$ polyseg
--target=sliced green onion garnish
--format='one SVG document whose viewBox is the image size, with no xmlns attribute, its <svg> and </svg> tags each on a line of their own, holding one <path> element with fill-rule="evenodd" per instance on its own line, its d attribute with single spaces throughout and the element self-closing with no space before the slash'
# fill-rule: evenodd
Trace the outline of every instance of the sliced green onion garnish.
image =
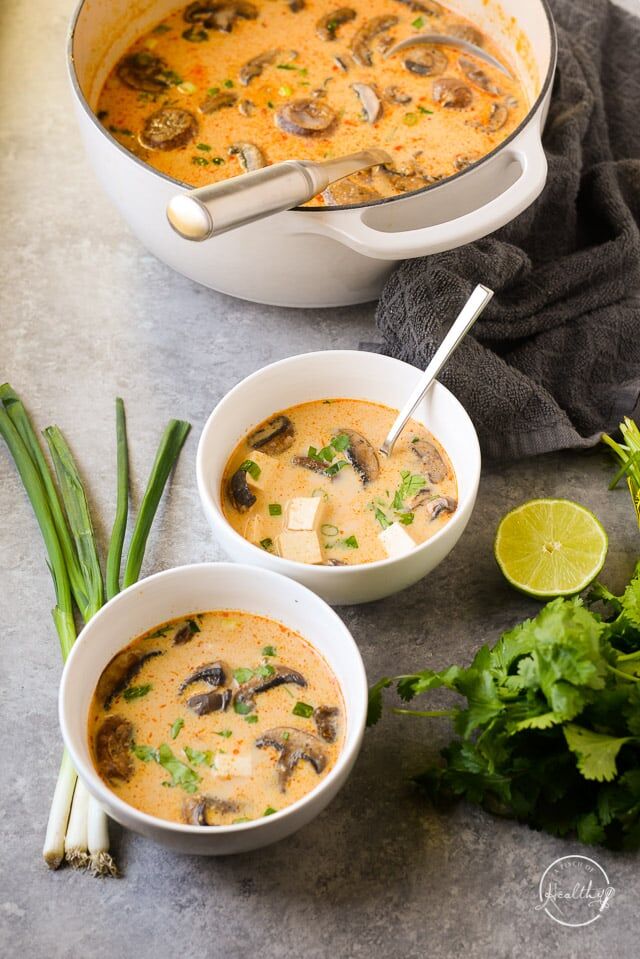
<svg viewBox="0 0 640 959">
<path fill-rule="evenodd" d="M 338 527 L 332 524 L 324 523 L 321 527 L 321 532 L 325 535 L 329 537 L 337 536 L 339 532 Z"/>
<path fill-rule="evenodd" d="M 250 460 L 246 460 L 240 465 L 239 470 L 247 472 L 251 475 L 254 480 L 258 479 L 261 473 L 261 468 L 254 461 Z"/>
<path fill-rule="evenodd" d="M 281 504 L 277 503 L 273 503 L 268 505 L 268 511 L 271 516 L 280 516 L 282 513 L 282 508 Z"/>
</svg>

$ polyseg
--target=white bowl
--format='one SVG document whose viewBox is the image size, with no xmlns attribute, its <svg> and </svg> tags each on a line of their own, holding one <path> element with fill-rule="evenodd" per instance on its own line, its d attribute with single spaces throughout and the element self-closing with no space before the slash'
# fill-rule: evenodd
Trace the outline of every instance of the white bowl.
<svg viewBox="0 0 640 959">
<path fill-rule="evenodd" d="M 320 599 L 298 583 L 269 571 L 240 565 L 211 563 L 173 568 L 152 576 L 128 588 L 105 605 L 83 629 L 65 665 L 59 692 L 59 716 L 63 739 L 81 780 L 114 820 L 179 852 L 206 855 L 220 855 L 253 850 L 284 838 L 312 820 L 340 790 L 357 758 L 365 727 L 367 699 L 367 681 L 360 653 L 349 631 L 335 613 Z M 346 713 L 346 733 L 343 748 L 334 767 L 312 792 L 273 815 L 246 823 L 208 828 L 177 823 L 151 816 L 122 801 L 100 778 L 91 761 L 87 732 L 88 717 L 92 696 L 102 671 L 113 656 L 137 636 L 161 622 L 193 612 L 217 609 L 238 609 L 275 619 L 300 634 L 322 654 L 337 678 L 342 691 Z"/>
<path fill-rule="evenodd" d="M 220 401 L 208 419 L 199 442 L 196 465 L 198 489 L 205 513 L 217 539 L 231 558 L 283 573 L 308 587 L 333 605 L 364 603 L 393 594 L 415 583 L 437 566 L 448 554 L 461 536 L 471 516 L 479 483 L 481 459 L 477 435 L 469 416 L 456 398 L 437 381 L 414 412 L 414 418 L 425 426 L 442 444 L 450 457 L 458 481 L 458 508 L 449 520 L 433 537 L 402 557 L 343 567 L 310 565 L 284 559 L 250 543 L 232 528 L 222 512 L 221 486 L 224 469 L 232 450 L 248 431 L 276 412 L 307 401 L 339 397 L 368 400 L 400 409 L 422 372 L 409 364 L 380 354 L 357 351 L 321 351 L 291 357 L 263 368 L 240 382 Z"/>
</svg>

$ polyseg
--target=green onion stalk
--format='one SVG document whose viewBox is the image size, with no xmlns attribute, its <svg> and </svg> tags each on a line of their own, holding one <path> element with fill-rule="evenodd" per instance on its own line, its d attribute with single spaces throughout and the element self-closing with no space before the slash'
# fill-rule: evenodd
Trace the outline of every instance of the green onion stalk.
<svg viewBox="0 0 640 959">
<path fill-rule="evenodd" d="M 53 616 L 65 661 L 76 638 L 73 598 L 85 624 L 104 603 L 105 591 L 90 510 L 83 484 L 72 454 L 58 427 L 47 427 L 45 433 L 57 476 L 60 496 L 41 446 L 22 403 L 9 385 L 0 386 L 0 431 L 13 458 L 34 511 L 44 540 L 56 595 Z M 64 859 L 74 866 L 89 866 L 95 875 L 116 874 L 116 867 L 109 853 L 107 816 L 80 781 L 65 749 L 62 759 L 48 823 L 43 854 L 48 866 L 56 869 Z M 166 483 L 190 429 L 189 423 L 172 420 L 165 431 L 153 465 L 130 545 L 125 572 L 126 585 L 135 582 L 141 569 L 146 542 Z M 120 570 L 127 522 L 129 477 L 125 414 L 122 399 L 116 399 L 117 475 L 117 505 L 107 560 L 106 594 L 109 599 L 120 591 Z"/>
<path fill-rule="evenodd" d="M 619 428 L 622 435 L 622 443 L 615 442 L 608 434 L 603 434 L 602 439 L 609 447 L 620 461 L 621 465 L 609 485 L 609 489 L 614 489 L 622 479 L 626 478 L 627 485 L 631 496 L 638 524 L 640 527 L 640 430 L 634 421 L 626 416 Z"/>
</svg>

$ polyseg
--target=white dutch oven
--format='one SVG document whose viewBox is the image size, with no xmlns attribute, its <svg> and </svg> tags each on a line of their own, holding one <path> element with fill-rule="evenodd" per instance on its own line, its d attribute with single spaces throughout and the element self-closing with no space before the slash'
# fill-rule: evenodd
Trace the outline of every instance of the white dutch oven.
<svg viewBox="0 0 640 959">
<path fill-rule="evenodd" d="M 546 0 L 456 0 L 451 6 L 491 32 L 520 74 L 532 106 L 522 123 L 497 149 L 466 170 L 424 190 L 366 205 L 338 208 L 294 209 L 197 244 L 176 235 L 165 217 L 168 202 L 185 184 L 159 173 L 121 147 L 96 118 L 93 111 L 106 76 L 133 41 L 179 5 L 173 0 L 81 0 L 70 27 L 68 59 L 75 104 L 85 147 L 100 182 L 139 239 L 153 253 L 176 270 L 199 283 L 234 296 L 275 305 L 305 307 L 334 306 L 368 301 L 377 297 L 390 271 L 399 260 L 440 252 L 480 238 L 510 221 L 534 201 L 544 186 L 547 168 L 540 135 L 546 118 L 556 63 L 556 33 Z"/>
</svg>

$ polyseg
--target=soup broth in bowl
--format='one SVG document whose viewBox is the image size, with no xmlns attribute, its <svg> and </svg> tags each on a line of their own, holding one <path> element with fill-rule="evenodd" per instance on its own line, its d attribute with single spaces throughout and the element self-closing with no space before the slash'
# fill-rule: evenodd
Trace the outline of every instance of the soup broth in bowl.
<svg viewBox="0 0 640 959">
<path fill-rule="evenodd" d="M 89 739 L 93 763 L 101 778 L 120 799 L 144 813 L 167 820 L 202 827 L 224 826 L 250 822 L 280 811 L 312 791 L 332 770 L 344 744 L 345 712 L 339 683 L 322 655 L 299 634 L 276 621 L 240 610 L 219 610 L 189 615 L 163 624 L 139 636 L 109 662 L 98 681 L 89 712 Z"/>
<path fill-rule="evenodd" d="M 423 425 L 410 419 L 389 457 L 377 453 L 397 415 L 397 410 L 365 400 L 327 398 L 294 406 L 272 416 L 246 435 L 230 456 L 223 478 L 221 496 L 223 512 L 230 525 L 244 538 L 264 550 L 293 561 L 328 566 L 349 566 L 402 556 L 423 543 L 445 526 L 457 509 L 458 497 L 455 473 L 445 449 Z"/>
</svg>

